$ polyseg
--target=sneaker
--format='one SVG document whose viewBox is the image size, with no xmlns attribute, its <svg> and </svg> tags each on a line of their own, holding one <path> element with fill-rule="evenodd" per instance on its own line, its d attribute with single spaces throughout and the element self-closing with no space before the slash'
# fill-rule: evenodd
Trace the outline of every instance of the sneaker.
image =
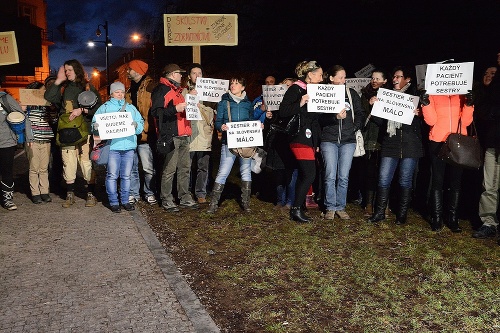
<svg viewBox="0 0 500 333">
<path fill-rule="evenodd" d="M 162 204 L 162 207 L 168 212 L 179 212 L 179 208 L 172 202 L 168 203 L 166 203 Z"/>
<path fill-rule="evenodd" d="M 340 219 L 345 220 L 349 220 L 350 218 L 350 217 L 346 212 L 345 210 L 340 210 L 342 211 L 336 211 L 335 213 Z"/>
<path fill-rule="evenodd" d="M 121 211 L 121 209 L 119 205 L 114 205 L 110 207 L 111 211 L 114 213 L 120 213 Z"/>
<path fill-rule="evenodd" d="M 128 201 L 129 203 L 133 205 L 134 204 L 139 201 L 139 200 L 132 195 L 130 195 Z"/>
<path fill-rule="evenodd" d="M 194 201 L 185 201 L 187 202 L 180 203 L 180 205 L 179 206 L 183 208 L 198 209 L 199 207 L 198 203 L 197 203 Z"/>
<path fill-rule="evenodd" d="M 123 205 L 123 208 L 127 211 L 131 211 L 135 210 L 135 208 L 133 204 L 127 203 Z"/>
<path fill-rule="evenodd" d="M 324 216 L 324 219 L 329 220 L 334 220 L 335 215 L 335 211 L 331 210 L 328 210 Z"/>
<path fill-rule="evenodd" d="M 47 203 L 52 201 L 52 200 L 49 194 L 41 194 L 41 197 L 42 201 Z"/>
<path fill-rule="evenodd" d="M 93 194 L 89 192 L 87 195 L 86 204 L 85 202 L 85 207 L 92 207 L 96 206 L 97 202 L 97 200 Z"/>
<path fill-rule="evenodd" d="M 206 198 L 200 197 L 201 198 L 197 198 L 198 205 L 199 204 L 203 204 L 207 203 L 207 202 Z"/>
<path fill-rule="evenodd" d="M 146 198 L 147 203 L 151 205 L 153 205 L 157 204 L 157 201 L 154 195 L 148 195 Z"/>
<path fill-rule="evenodd" d="M 41 204 L 43 201 L 41 197 L 41 195 L 33 195 L 31 199 L 34 204 Z"/>
<path fill-rule="evenodd" d="M 63 208 L 68 208 L 75 203 L 75 197 L 73 192 L 68 192 L 66 198 L 65 202 L 62 205 Z"/>
<path fill-rule="evenodd" d="M 480 239 L 494 237 L 496 234 L 496 229 L 494 226 L 490 226 L 482 225 L 479 229 L 472 234 L 473 239 L 474 238 L 478 238 Z"/>
</svg>

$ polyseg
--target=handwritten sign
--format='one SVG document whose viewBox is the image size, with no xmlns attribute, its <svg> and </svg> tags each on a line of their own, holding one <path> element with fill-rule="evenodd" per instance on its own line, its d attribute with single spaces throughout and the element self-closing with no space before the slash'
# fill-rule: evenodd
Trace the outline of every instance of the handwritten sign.
<svg viewBox="0 0 500 333">
<path fill-rule="evenodd" d="M 425 89 L 425 79 L 427 67 L 427 64 L 422 64 L 420 65 L 416 65 L 415 68 L 417 83 L 417 89 Z M 436 64 L 441 64 L 448 61 L 454 61 L 454 59 L 447 59 L 449 60 L 439 61 L 441 62 L 436 62 Z"/>
<path fill-rule="evenodd" d="M 0 32 L 0 65 L 6 65 L 15 64 L 19 63 L 19 58 L 18 54 L 17 43 L 14 31 L 7 31 L 3 32 Z"/>
<path fill-rule="evenodd" d="M 371 75 L 375 67 L 373 64 L 369 64 L 367 65 L 358 71 L 354 73 L 356 78 L 367 78 L 371 77 Z"/>
<path fill-rule="evenodd" d="M 219 102 L 223 94 L 227 92 L 229 88 L 229 80 L 218 79 L 206 78 L 198 77 L 196 81 L 196 86 L 195 88 L 198 94 L 199 100 L 202 101 Z"/>
<path fill-rule="evenodd" d="M 165 46 L 186 46 L 217 45 L 234 46 L 238 45 L 238 22 L 236 14 L 164 14 L 164 34 Z"/>
<path fill-rule="evenodd" d="M 241 122 L 229 122 L 225 124 L 228 126 L 227 135 L 228 148 L 236 148 L 258 146 L 263 146 L 263 136 L 262 129 L 260 121 L 245 121 Z"/>
<path fill-rule="evenodd" d="M 186 111 L 186 118 L 189 120 L 201 120 L 203 119 L 201 115 L 200 111 L 197 105 L 199 103 L 199 99 L 198 95 L 186 94 L 186 103 L 187 103 L 185 111 Z"/>
<path fill-rule="evenodd" d="M 307 111 L 310 112 L 335 113 L 341 112 L 345 107 L 345 85 L 321 84 L 307 84 L 307 91 L 309 98 L 307 105 Z"/>
<path fill-rule="evenodd" d="M 98 125 L 98 130 L 100 139 L 102 140 L 125 137 L 135 135 L 135 128 L 132 124 L 133 120 L 132 116 L 130 112 L 111 112 L 113 113 L 97 114 L 95 116 L 96 122 Z"/>
<path fill-rule="evenodd" d="M 280 85 L 262 85 L 262 90 L 263 98 L 268 110 L 273 111 L 278 110 L 284 95 L 288 87 L 284 84 Z"/>
<path fill-rule="evenodd" d="M 44 99 L 44 95 L 45 89 L 43 88 L 41 89 L 19 89 L 20 99 L 21 104 L 24 105 L 31 105 L 46 106 L 51 105 L 49 104 L 51 103 Z"/>
<path fill-rule="evenodd" d="M 351 88 L 354 89 L 361 97 L 362 93 L 361 90 L 365 87 L 371 82 L 371 78 L 349 78 L 345 80 L 345 84 L 347 88 Z"/>
<path fill-rule="evenodd" d="M 473 80 L 473 72 L 474 62 L 467 62 L 465 63 L 430 64 L 427 65 L 425 81 L 425 89 L 429 95 L 467 94 L 472 88 Z"/>
<path fill-rule="evenodd" d="M 377 95 L 378 100 L 374 103 L 371 114 L 378 117 L 399 122 L 404 124 L 411 125 L 414 115 L 414 110 L 418 107 L 419 97 L 395 91 L 382 88 L 379 88 Z"/>
</svg>

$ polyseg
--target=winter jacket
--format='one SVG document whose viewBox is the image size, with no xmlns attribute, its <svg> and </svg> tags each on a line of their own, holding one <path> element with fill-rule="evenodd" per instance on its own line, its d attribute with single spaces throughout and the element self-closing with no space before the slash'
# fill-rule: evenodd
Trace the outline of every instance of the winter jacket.
<svg viewBox="0 0 500 333">
<path fill-rule="evenodd" d="M 215 127 L 217 130 L 222 132 L 222 144 L 227 144 L 227 135 L 226 131 L 222 131 L 221 126 L 229 122 L 228 109 L 228 103 L 229 101 L 231 116 L 231 122 L 248 121 L 253 121 L 253 110 L 252 105 L 244 91 L 244 96 L 242 100 L 238 103 L 231 97 L 229 93 L 223 94 L 219 103 L 217 107 L 217 114 L 215 122 Z"/>
<path fill-rule="evenodd" d="M 16 111 L 24 113 L 21 107 L 12 96 L 4 92 L 0 92 L 0 108 L 1 106 L 0 115 L 0 148 L 5 148 L 15 146 L 17 145 L 17 137 L 15 133 L 11 130 L 10 126 L 7 122 L 8 111 L 7 107 L 3 105 L 5 100 L 1 96 L 5 96 L 7 102 L 12 112 Z"/>
<path fill-rule="evenodd" d="M 191 120 L 192 133 L 191 138 L 190 147 L 190 151 L 211 151 L 213 134 L 214 126 L 214 117 L 215 113 L 212 107 L 206 105 L 204 104 L 209 102 L 203 102 L 199 101 L 200 106 L 199 108 L 202 115 L 202 120 Z M 188 93 L 188 89 L 184 88 L 182 93 L 184 97 Z"/>
<path fill-rule="evenodd" d="M 350 110 L 346 111 L 346 117 L 343 119 L 337 119 L 337 114 L 327 113 L 320 114 L 319 119 L 319 123 L 321 127 L 321 142 L 348 143 L 355 143 L 356 141 L 355 132 L 362 127 L 365 119 L 360 97 L 353 88 L 349 88 L 352 99 L 352 106 L 347 93 L 347 90 L 345 96 L 345 103 L 350 105 Z M 354 112 L 354 121 L 353 116 L 352 112 Z"/>
<path fill-rule="evenodd" d="M 136 149 L 137 145 L 137 135 L 143 131 L 144 125 L 144 121 L 141 115 L 137 109 L 131 103 L 127 103 L 124 111 L 131 113 L 133 121 L 137 122 L 137 126 L 135 130 L 135 135 L 124 137 L 111 139 L 110 150 L 122 151 L 127 150 L 132 150 Z M 96 121 L 95 115 L 121 112 L 125 99 L 121 100 L 113 98 L 103 104 L 96 112 L 92 120 L 92 129 Z M 94 133 L 98 135 L 99 133 L 99 127 Z"/>
<path fill-rule="evenodd" d="M 365 113 L 365 119 L 369 119 L 367 123 L 366 120 L 362 129 L 365 150 L 370 151 L 380 150 L 383 136 L 383 133 L 381 133 L 378 125 L 372 121 L 370 114 L 374 105 L 370 105 L 369 100 L 373 97 L 377 95 L 378 89 L 373 89 L 370 83 L 362 89 L 361 101 L 363 109 Z"/>
<path fill-rule="evenodd" d="M 457 133 L 459 119 L 461 119 L 461 134 L 467 134 L 467 127 L 472 123 L 474 107 L 465 105 L 465 99 L 463 95 L 429 95 L 430 104 L 422 107 L 425 122 L 430 126 L 429 139 L 435 142 L 444 142 L 450 133 Z"/>
<path fill-rule="evenodd" d="M 156 131 L 160 137 L 166 141 L 171 137 L 180 136 L 190 136 L 192 133 L 191 125 L 190 121 L 186 119 L 186 112 L 177 112 L 176 105 L 185 101 L 182 92 L 182 87 L 177 83 L 165 78 L 161 78 L 159 83 L 152 92 L 152 105 L 150 111 L 151 116 L 155 118 L 156 126 Z M 162 113 L 163 122 L 160 130 L 159 117 Z"/>
<path fill-rule="evenodd" d="M 148 119 L 149 111 L 151 104 L 151 94 L 153 90 L 155 85 L 152 78 L 149 76 L 143 76 L 139 82 L 132 81 L 130 87 L 125 96 L 125 100 L 129 103 L 134 104 L 142 116 L 144 120 L 144 129 L 139 138 L 139 143 L 144 143 L 148 142 L 148 137 L 149 127 L 150 123 L 152 123 L 151 119 Z M 137 90 L 135 96 L 136 94 L 136 104 L 132 100 L 132 96 L 133 90 Z"/>
<path fill-rule="evenodd" d="M 305 83 L 301 81 L 297 81 L 289 87 L 284 96 L 279 108 L 278 115 L 282 118 L 288 118 L 300 113 L 301 119 L 300 129 L 298 134 L 292 138 L 289 138 L 291 144 L 296 143 L 306 145 L 315 148 L 319 146 L 319 144 L 321 133 L 321 129 L 318 120 L 319 113 L 307 113 L 307 102 L 301 108 L 300 102 L 303 95 L 307 94 L 307 90 L 298 85 L 305 85 Z"/>
<path fill-rule="evenodd" d="M 263 111 L 261 108 L 262 103 L 263 105 L 263 96 L 261 95 L 255 99 L 254 100 L 252 103 L 253 109 L 253 116 L 254 120 L 260 120 L 262 124 L 263 122 L 264 124 L 266 117 L 266 111 Z"/>
</svg>

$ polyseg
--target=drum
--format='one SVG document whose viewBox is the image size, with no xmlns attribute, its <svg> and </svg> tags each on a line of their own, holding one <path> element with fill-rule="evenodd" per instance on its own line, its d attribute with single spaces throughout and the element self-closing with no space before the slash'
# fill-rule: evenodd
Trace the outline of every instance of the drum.
<svg viewBox="0 0 500 333">
<path fill-rule="evenodd" d="M 78 95 L 78 103 L 79 103 L 81 107 L 87 108 L 91 108 L 95 106 L 98 100 L 97 96 L 93 91 L 87 90 L 82 92 Z"/>
<path fill-rule="evenodd" d="M 18 143 L 24 143 L 25 139 L 25 133 L 24 135 L 25 127 L 25 122 L 26 118 L 23 112 L 13 111 L 8 114 L 7 118 L 7 122 L 9 125 L 12 131 L 17 135 L 18 139 Z"/>
</svg>

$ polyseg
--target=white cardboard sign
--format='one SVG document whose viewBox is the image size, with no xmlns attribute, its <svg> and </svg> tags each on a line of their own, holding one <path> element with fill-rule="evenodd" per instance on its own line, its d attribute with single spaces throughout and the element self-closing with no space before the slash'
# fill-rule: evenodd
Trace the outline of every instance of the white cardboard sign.
<svg viewBox="0 0 500 333">
<path fill-rule="evenodd" d="M 267 106 L 267 110 L 273 111 L 278 110 L 284 95 L 287 90 L 287 87 L 284 83 L 279 85 L 262 85 L 262 92 L 265 105 Z"/>
<path fill-rule="evenodd" d="M 223 94 L 227 92 L 229 88 L 229 80 L 218 79 L 206 78 L 198 77 L 196 81 L 196 86 L 195 88 L 197 92 L 200 101 L 219 102 Z"/>
<path fill-rule="evenodd" d="M 98 125 L 99 136 L 101 140 L 126 137 L 128 136 L 135 135 L 135 128 L 132 124 L 133 120 L 131 112 L 111 112 L 113 113 L 97 114 L 95 115 L 96 121 Z"/>
<path fill-rule="evenodd" d="M 371 82 L 371 78 L 349 78 L 345 80 L 345 81 L 346 88 L 350 88 L 354 89 L 361 97 L 362 93 L 361 90 L 365 87 Z"/>
<path fill-rule="evenodd" d="M 203 119 L 201 115 L 200 111 L 197 105 L 199 102 L 199 98 L 197 95 L 187 94 L 185 100 L 187 104 L 185 109 L 186 113 L 186 119 L 189 120 L 201 120 Z"/>
<path fill-rule="evenodd" d="M 430 64 L 427 65 L 425 81 L 425 89 L 427 94 L 432 95 L 443 95 L 466 94 L 472 89 L 473 79 L 473 74 L 474 62 L 466 62 L 464 63 Z"/>
<path fill-rule="evenodd" d="M 416 65 L 415 68 L 417 83 L 417 89 L 425 89 L 425 79 L 427 67 L 427 64 L 422 64 L 420 65 Z M 454 59 L 449 59 L 444 61 L 436 62 L 436 64 L 441 64 L 447 61 L 454 61 Z"/>
<path fill-rule="evenodd" d="M 229 122 L 225 124 L 228 126 L 227 133 L 227 138 L 228 148 L 239 148 L 244 147 L 263 146 L 263 136 L 261 122 L 259 121 L 243 121 L 241 122 Z"/>
<path fill-rule="evenodd" d="M 367 65 L 358 71 L 354 73 L 356 78 L 366 78 L 371 77 L 371 75 L 375 67 L 373 64 L 369 64 Z"/>
<path fill-rule="evenodd" d="M 309 96 L 309 99 L 307 103 L 307 111 L 310 112 L 333 113 L 338 113 L 342 111 L 345 107 L 345 85 L 321 84 L 307 84 L 307 92 Z"/>
<path fill-rule="evenodd" d="M 377 95 L 378 100 L 374 103 L 371 114 L 381 118 L 391 120 L 405 124 L 411 125 L 414 115 L 414 110 L 418 107 L 419 97 L 383 88 L 379 88 Z"/>
</svg>

